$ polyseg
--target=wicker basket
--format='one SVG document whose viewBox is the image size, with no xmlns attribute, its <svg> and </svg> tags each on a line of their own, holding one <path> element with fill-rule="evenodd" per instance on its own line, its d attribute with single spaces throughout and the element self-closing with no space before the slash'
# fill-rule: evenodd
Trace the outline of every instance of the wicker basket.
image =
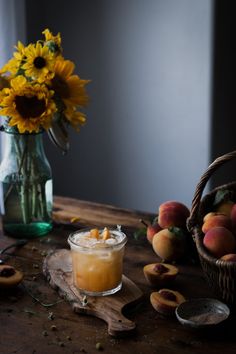
<svg viewBox="0 0 236 354">
<path fill-rule="evenodd" d="M 222 165 L 231 160 L 236 158 L 236 151 L 234 151 L 219 157 L 210 165 L 202 176 L 198 184 L 193 198 L 190 216 L 187 222 L 187 227 L 193 236 L 196 246 L 202 268 L 209 285 L 212 289 L 215 296 L 229 305 L 232 309 L 236 310 L 236 262 L 228 262 L 217 259 L 210 254 L 205 248 L 203 244 L 203 237 L 204 235 L 201 230 L 204 215 L 212 210 L 212 207 L 216 192 L 223 189 L 232 190 L 233 200 L 236 204 L 236 182 L 232 182 L 218 187 L 213 190 L 202 198 L 203 191 L 209 179 L 216 170 Z"/>
</svg>

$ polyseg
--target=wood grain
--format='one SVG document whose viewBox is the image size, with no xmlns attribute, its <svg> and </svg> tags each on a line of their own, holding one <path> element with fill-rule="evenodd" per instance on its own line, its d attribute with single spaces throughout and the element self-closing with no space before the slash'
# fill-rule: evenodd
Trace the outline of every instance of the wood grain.
<svg viewBox="0 0 236 354">
<path fill-rule="evenodd" d="M 116 226 L 117 224 L 123 226 L 140 228 L 142 225 L 139 219 L 142 219 L 148 222 L 153 219 L 155 215 L 150 213 L 133 210 L 129 210 L 109 205 L 78 200 L 73 198 L 68 198 L 57 196 L 54 199 L 54 206 L 53 217 L 56 222 L 61 223 L 70 223 L 74 218 L 78 224 L 92 225 L 101 226 Z"/>
</svg>

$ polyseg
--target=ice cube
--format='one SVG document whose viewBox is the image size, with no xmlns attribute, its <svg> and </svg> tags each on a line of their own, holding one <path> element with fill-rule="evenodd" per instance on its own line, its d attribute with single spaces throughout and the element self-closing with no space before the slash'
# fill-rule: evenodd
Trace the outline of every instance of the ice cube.
<svg viewBox="0 0 236 354">
<path fill-rule="evenodd" d="M 117 240 L 114 238 L 110 238 L 106 240 L 105 239 L 105 243 L 109 245 L 113 245 L 117 243 Z"/>
</svg>

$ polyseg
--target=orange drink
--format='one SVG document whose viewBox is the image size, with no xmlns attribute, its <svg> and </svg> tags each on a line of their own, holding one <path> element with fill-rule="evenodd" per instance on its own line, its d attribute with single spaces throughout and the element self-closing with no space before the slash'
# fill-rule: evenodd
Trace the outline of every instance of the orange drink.
<svg viewBox="0 0 236 354">
<path fill-rule="evenodd" d="M 93 296 L 100 296 L 109 295 L 114 293 L 121 289 L 122 283 L 122 275 L 123 263 L 124 247 L 127 241 L 127 237 L 124 233 L 117 229 L 108 230 L 106 227 L 102 230 L 94 229 L 86 229 L 80 230 L 70 235 L 68 239 L 71 249 L 72 260 L 73 278 L 74 284 L 82 293 Z"/>
</svg>

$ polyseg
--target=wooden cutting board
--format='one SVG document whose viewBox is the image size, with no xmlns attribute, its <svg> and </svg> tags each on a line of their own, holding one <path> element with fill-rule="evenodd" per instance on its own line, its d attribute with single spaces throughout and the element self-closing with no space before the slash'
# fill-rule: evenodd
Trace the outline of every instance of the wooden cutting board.
<svg viewBox="0 0 236 354">
<path fill-rule="evenodd" d="M 122 289 L 115 294 L 102 297 L 87 297 L 87 304 L 83 305 L 83 297 L 73 284 L 72 271 L 72 264 L 70 250 L 64 249 L 55 251 L 46 257 L 43 264 L 43 271 L 51 286 L 59 292 L 60 296 L 67 299 L 75 312 L 95 316 L 107 322 L 108 326 L 108 333 L 113 336 L 118 336 L 133 331 L 137 325 L 132 321 L 126 318 L 122 313 L 124 306 L 136 304 L 142 300 L 143 296 L 142 292 L 130 279 L 123 275 L 122 282 L 123 282 Z"/>
</svg>

